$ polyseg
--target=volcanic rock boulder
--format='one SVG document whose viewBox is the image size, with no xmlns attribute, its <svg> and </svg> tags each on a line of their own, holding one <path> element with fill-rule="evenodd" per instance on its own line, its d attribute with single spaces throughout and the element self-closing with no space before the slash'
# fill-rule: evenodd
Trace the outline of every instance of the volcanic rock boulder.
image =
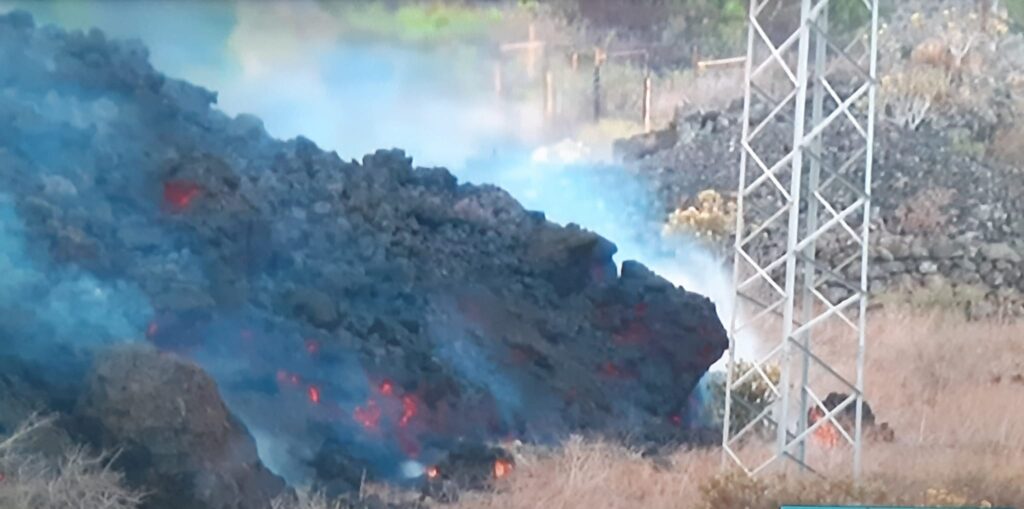
<svg viewBox="0 0 1024 509">
<path fill-rule="evenodd" d="M 253 440 L 246 429 L 228 410 L 221 399 L 215 382 L 198 366 L 182 359 L 147 348 L 129 348 L 114 351 L 100 358 L 88 378 L 77 412 L 100 447 L 123 450 L 117 461 L 129 481 L 153 492 L 145 506 L 152 509 L 222 509 L 265 508 L 284 488 L 284 482 L 266 469 L 261 463 Z"/>
</svg>

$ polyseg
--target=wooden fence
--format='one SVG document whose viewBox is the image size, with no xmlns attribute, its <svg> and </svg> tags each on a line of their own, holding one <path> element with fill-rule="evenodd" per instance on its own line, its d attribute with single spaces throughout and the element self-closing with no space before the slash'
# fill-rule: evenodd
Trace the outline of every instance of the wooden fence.
<svg viewBox="0 0 1024 509">
<path fill-rule="evenodd" d="M 598 122 L 607 118 L 617 118 L 639 123 L 646 133 L 653 129 L 652 113 L 653 95 L 658 93 L 649 63 L 650 50 L 643 48 L 611 50 L 599 47 L 581 48 L 566 44 L 551 43 L 537 38 L 535 27 L 530 25 L 526 40 L 501 44 L 493 70 L 493 85 L 495 97 L 502 99 L 514 95 L 507 67 L 511 61 L 519 63 L 526 80 L 518 86 L 539 95 L 545 123 L 549 125 L 570 122 Z M 607 92 L 608 66 L 609 62 L 624 62 L 634 64 L 621 66 L 617 71 L 634 70 L 637 76 L 628 78 L 634 85 L 617 84 L 619 89 L 624 88 L 631 98 L 631 108 L 614 111 L 608 103 Z M 694 71 L 699 73 L 712 69 L 742 66 L 746 57 L 709 60 L 699 60 L 694 58 Z M 576 112 L 567 111 L 570 104 L 578 107 Z M 581 111 L 579 107 L 585 104 L 587 111 Z M 584 87 L 579 85 L 589 80 Z"/>
</svg>

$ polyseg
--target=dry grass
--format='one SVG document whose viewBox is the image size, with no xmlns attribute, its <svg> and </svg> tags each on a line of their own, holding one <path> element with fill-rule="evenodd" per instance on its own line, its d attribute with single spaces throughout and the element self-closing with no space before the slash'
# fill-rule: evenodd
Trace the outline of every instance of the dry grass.
<svg viewBox="0 0 1024 509">
<path fill-rule="evenodd" d="M 670 458 L 667 465 L 660 465 L 614 444 L 571 441 L 559 450 L 525 453 L 516 472 L 496 493 L 467 496 L 456 508 L 674 508 L 703 507 L 714 509 L 777 507 L 781 503 L 852 502 L 958 506 L 969 504 L 1024 505 L 1024 381 L 1015 375 L 1024 374 L 1024 326 L 969 323 L 939 315 L 924 315 L 888 311 L 871 319 L 866 374 L 868 399 L 879 418 L 895 427 L 898 437 L 894 443 L 870 443 L 865 446 L 864 471 L 866 482 L 858 488 L 843 482 L 818 482 L 791 476 L 752 481 L 732 476 L 719 476 L 720 456 L 719 451 L 681 451 Z M 824 355 L 843 348 L 832 342 L 828 330 L 822 337 Z M 842 452 L 832 451 L 838 465 Z"/>
<path fill-rule="evenodd" d="M 122 475 L 108 467 L 109 455 L 91 455 L 81 448 L 75 447 L 67 451 L 57 461 L 50 461 L 28 451 L 34 438 L 49 426 L 50 420 L 32 418 L 0 442 L 0 507 L 7 509 L 133 509 L 141 503 L 144 494 L 125 488 Z"/>
</svg>

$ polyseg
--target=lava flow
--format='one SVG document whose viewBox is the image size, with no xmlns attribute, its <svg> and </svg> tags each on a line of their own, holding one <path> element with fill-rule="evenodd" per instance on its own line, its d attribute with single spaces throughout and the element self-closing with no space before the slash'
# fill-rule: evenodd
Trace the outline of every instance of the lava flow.
<svg viewBox="0 0 1024 509">
<path fill-rule="evenodd" d="M 367 430 L 376 430 L 379 426 L 381 415 L 381 410 L 375 401 L 371 400 L 364 406 L 357 406 L 353 412 L 353 418 Z"/>
<path fill-rule="evenodd" d="M 164 202 L 178 212 L 185 210 L 200 193 L 201 189 L 197 184 L 187 181 L 169 181 L 164 183 L 163 192 Z"/>
<path fill-rule="evenodd" d="M 825 422 L 816 429 L 813 434 L 816 441 L 821 445 L 827 448 L 832 448 L 838 446 L 840 439 L 840 434 L 833 423 L 829 422 Z M 819 420 L 824 417 L 824 413 L 819 408 L 815 408 L 810 411 L 810 424 L 813 425 Z"/>
<path fill-rule="evenodd" d="M 501 479 L 509 475 L 512 471 L 514 467 L 511 461 L 506 460 L 502 459 L 497 459 L 494 463 L 493 471 L 495 479 Z"/>
</svg>

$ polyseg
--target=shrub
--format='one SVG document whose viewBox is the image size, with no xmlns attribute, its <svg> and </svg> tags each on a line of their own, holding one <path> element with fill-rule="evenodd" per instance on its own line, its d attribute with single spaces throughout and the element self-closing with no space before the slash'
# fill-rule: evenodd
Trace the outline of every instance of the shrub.
<svg viewBox="0 0 1024 509">
<path fill-rule="evenodd" d="M 858 486 L 848 481 L 843 481 L 791 479 L 783 476 L 751 478 L 740 472 L 732 472 L 712 478 L 700 488 L 703 496 L 702 507 L 706 509 L 776 509 L 784 505 L 857 505 L 885 503 L 889 498 L 885 490 L 873 485 Z"/>
<path fill-rule="evenodd" d="M 740 472 L 731 472 L 713 478 L 701 486 L 703 508 L 708 509 L 776 509 L 784 505 L 911 505 L 931 507 L 992 507 L 992 503 L 985 498 L 967 495 L 960 491 L 946 488 L 929 488 L 923 491 L 896 489 L 889 484 L 898 479 L 880 479 L 856 484 L 852 482 L 808 477 L 797 478 L 780 475 L 757 478 L 751 478 Z"/>
<path fill-rule="evenodd" d="M 111 458 L 110 454 L 92 455 L 80 447 L 71 448 L 55 461 L 49 461 L 31 452 L 28 447 L 34 437 L 50 425 L 51 420 L 31 418 L 0 443 L 0 507 L 7 509 L 134 509 L 143 501 L 143 494 L 125 487 L 122 474 L 109 468 Z"/>
<path fill-rule="evenodd" d="M 928 116 L 934 106 L 948 98 L 951 85 L 951 76 L 945 69 L 931 66 L 919 65 L 905 70 L 893 72 L 882 78 L 879 92 L 880 116 L 891 123 L 910 129 L 916 129 Z"/>
<path fill-rule="evenodd" d="M 729 235 L 734 228 L 736 208 L 735 203 L 731 201 L 727 202 L 716 190 L 705 190 L 698 194 L 696 205 L 685 208 L 680 207 L 671 213 L 666 224 L 663 229 L 663 234 L 667 236 L 683 233 L 713 241 L 718 241 Z"/>
<path fill-rule="evenodd" d="M 304 490 L 298 490 L 294 495 L 290 494 L 285 494 L 281 495 L 271 502 L 271 509 L 345 509 L 347 504 L 343 505 L 341 501 L 331 501 L 323 494 L 319 492 L 311 492 Z"/>
<path fill-rule="evenodd" d="M 894 212 L 898 230 L 904 233 L 919 234 L 931 234 L 940 232 L 948 220 L 946 209 L 952 202 L 957 191 L 947 188 L 928 188 L 920 191 L 908 200 L 897 207 Z"/>
<path fill-rule="evenodd" d="M 990 146 L 991 155 L 995 160 L 1017 167 L 1024 168 L 1024 124 L 1016 124 L 1002 129 L 997 132 Z"/>
<path fill-rule="evenodd" d="M 734 434 L 751 422 L 756 416 L 775 402 L 775 395 L 771 386 L 760 375 L 756 374 L 732 390 L 733 403 L 730 412 L 730 428 Z M 725 372 L 711 372 L 709 382 L 710 405 L 713 409 L 714 425 L 720 428 L 724 423 L 724 415 L 727 379 Z M 733 381 L 738 379 L 755 367 L 752 362 L 739 361 L 733 369 Z M 765 368 L 767 378 L 776 386 L 780 383 L 781 373 L 779 366 L 770 365 Z M 766 438 L 771 437 L 775 429 L 766 422 L 758 426 L 757 433 Z"/>
</svg>

